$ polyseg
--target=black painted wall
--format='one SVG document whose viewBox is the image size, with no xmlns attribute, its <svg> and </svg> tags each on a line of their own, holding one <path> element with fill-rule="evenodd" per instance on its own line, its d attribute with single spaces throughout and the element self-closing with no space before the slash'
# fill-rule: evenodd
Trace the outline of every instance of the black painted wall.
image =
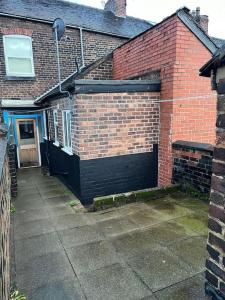
<svg viewBox="0 0 225 300">
<path fill-rule="evenodd" d="M 98 159 L 80 161 L 80 175 L 82 194 L 82 198 L 89 203 L 91 203 L 93 198 L 97 196 L 101 196 L 126 192 L 153 187 L 157 187 L 158 163 L 158 149 L 157 145 L 154 145 L 154 152 L 136 154 L 119 156 L 109 157 Z"/>
<path fill-rule="evenodd" d="M 154 145 L 153 152 L 128 155 L 119 156 L 88 160 L 82 160 L 76 155 L 71 156 L 61 150 L 60 147 L 56 147 L 52 142 L 48 143 L 49 162 L 50 174 L 58 176 L 78 197 L 85 206 L 92 203 L 94 197 L 138 190 L 157 186 L 158 172 L 158 145 Z"/>
</svg>

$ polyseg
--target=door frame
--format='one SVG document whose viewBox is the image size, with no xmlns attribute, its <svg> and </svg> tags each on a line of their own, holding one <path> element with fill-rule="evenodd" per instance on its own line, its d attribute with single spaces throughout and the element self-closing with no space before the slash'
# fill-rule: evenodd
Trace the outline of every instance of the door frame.
<svg viewBox="0 0 225 300">
<path fill-rule="evenodd" d="M 34 112 L 29 111 L 29 112 L 24 111 L 24 113 L 17 113 L 17 111 L 8 110 L 4 110 L 3 113 L 4 122 L 8 128 L 11 123 L 13 127 L 13 135 L 16 147 L 17 159 L 17 164 L 19 169 L 20 167 L 20 161 L 18 147 L 18 139 L 16 121 L 18 119 L 24 120 L 25 119 L 30 119 L 35 120 L 36 129 L 37 141 L 38 145 L 37 145 L 39 164 L 40 167 L 41 165 L 41 159 L 40 142 L 43 141 L 44 134 L 44 130 L 43 113 L 39 111 L 35 111 L 34 109 Z M 39 130 L 41 133 L 40 137 L 39 135 Z M 8 133 L 8 138 L 10 137 Z M 40 127 L 39 124 L 39 120 L 40 122 Z"/>
<path fill-rule="evenodd" d="M 18 164 L 18 168 L 27 168 L 34 167 L 36 166 L 25 167 L 21 167 L 20 164 L 20 150 L 19 152 L 20 140 L 19 123 L 22 121 L 32 121 L 33 123 L 34 128 L 35 142 L 37 154 L 37 158 L 38 166 L 42 165 L 41 164 L 40 146 L 39 139 L 39 134 L 38 130 L 37 121 L 35 118 L 16 118 L 16 131 L 18 144 L 17 147 L 17 152 Z"/>
</svg>

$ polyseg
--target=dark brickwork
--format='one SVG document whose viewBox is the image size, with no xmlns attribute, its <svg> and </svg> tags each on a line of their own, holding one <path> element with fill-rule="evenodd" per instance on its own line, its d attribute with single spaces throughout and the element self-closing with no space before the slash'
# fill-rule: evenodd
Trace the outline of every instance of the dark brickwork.
<svg viewBox="0 0 225 300">
<path fill-rule="evenodd" d="M 11 178 L 11 195 L 12 197 L 16 197 L 17 195 L 17 168 L 16 163 L 17 165 L 16 156 L 16 145 L 14 144 L 10 144 L 12 145 L 8 145 L 7 149 L 9 164 L 9 170 Z"/>
<path fill-rule="evenodd" d="M 209 258 L 206 263 L 206 292 L 211 296 L 216 295 L 216 299 L 225 299 L 225 259 L 224 261 L 225 253 L 225 239 L 224 235 L 225 229 L 225 162 L 225 118 L 224 120 L 225 112 L 225 94 L 219 94 L 217 101 L 217 110 L 218 114 L 217 123 L 217 143 L 214 150 L 213 162 L 212 167 L 213 173 L 212 178 L 210 202 L 209 215 L 209 232 L 207 249 L 209 254 Z"/>
<path fill-rule="evenodd" d="M 199 192 L 209 194 L 211 184 L 212 166 L 212 154 L 213 156 L 212 146 L 204 144 L 184 142 L 180 141 L 173 144 L 173 183 L 180 183 L 185 187 L 183 188 L 191 187 L 199 191 Z"/>
<path fill-rule="evenodd" d="M 0 138 L 0 299 L 9 299 L 10 283 L 10 223 L 10 207 L 11 183 L 9 170 L 9 166 L 7 154 L 7 142 L 4 138 Z"/>
<path fill-rule="evenodd" d="M 35 98 L 57 83 L 56 54 L 56 48 L 52 36 L 52 25 L 28 20 L 22 20 L 15 18 L 10 18 L 1 16 L 0 19 L 0 98 L 7 99 L 31 99 Z M 25 34 L 32 37 L 35 75 L 35 80 L 6 80 L 5 63 L 3 45 L 3 40 L 2 38 L 4 34 Z M 107 35 L 83 30 L 83 36 L 84 54 L 85 66 L 104 56 L 123 43 L 128 39 L 125 39 Z M 62 73 L 62 78 L 66 77 L 76 70 L 76 65 L 75 60 L 77 57 L 80 67 L 81 65 L 81 55 L 80 34 L 78 29 L 72 28 L 67 28 L 64 36 L 59 44 Z M 108 71 L 108 66 L 102 66 L 102 70 L 109 78 Z M 92 75 L 96 77 L 97 73 Z"/>
</svg>

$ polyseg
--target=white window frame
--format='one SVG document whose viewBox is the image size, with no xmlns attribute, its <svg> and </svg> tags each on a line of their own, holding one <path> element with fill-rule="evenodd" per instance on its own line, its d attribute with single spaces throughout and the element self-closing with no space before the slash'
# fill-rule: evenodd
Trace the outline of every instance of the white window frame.
<svg viewBox="0 0 225 300">
<path fill-rule="evenodd" d="M 72 145 L 71 128 L 71 111 L 69 110 L 62 110 L 62 119 L 63 137 L 63 141 L 64 147 L 61 149 L 70 155 L 73 155 L 72 150 Z M 64 120 L 65 121 L 64 113 L 66 113 L 66 123 L 67 125 L 65 129 L 64 123 L 65 124 Z M 67 140 L 66 142 L 66 135 L 68 140 L 68 135 L 70 138 L 70 145 L 67 144 L 69 144 Z M 67 116 L 69 115 L 70 113 L 70 122 L 68 122 Z"/>
<path fill-rule="evenodd" d="M 5 35 L 3 36 L 4 54 L 5 60 L 6 74 L 7 76 L 20 77 L 35 77 L 34 66 L 33 55 L 32 38 L 28 36 L 24 35 Z M 19 73 L 21 74 L 11 72 L 10 74 L 8 63 L 8 58 L 12 57 L 15 58 L 22 58 L 18 56 L 9 56 L 6 52 L 6 40 L 10 38 L 17 38 L 26 39 L 30 41 L 31 51 L 32 52 L 30 57 L 29 57 L 31 59 L 32 73 L 26 74 L 28 73 Z M 28 58 L 28 57 L 21 57 L 24 58 Z"/>
<path fill-rule="evenodd" d="M 48 139 L 47 132 L 47 112 L 45 109 L 43 112 L 43 118 L 44 130 L 44 134 L 43 139 L 47 140 Z"/>
<path fill-rule="evenodd" d="M 54 138 L 55 142 L 53 143 L 54 145 L 59 146 L 59 140 L 57 128 L 57 126 L 59 130 L 58 117 L 58 111 L 59 110 L 55 109 L 53 111 L 53 116 L 54 132 Z M 56 117 L 57 115 L 57 119 Z"/>
</svg>

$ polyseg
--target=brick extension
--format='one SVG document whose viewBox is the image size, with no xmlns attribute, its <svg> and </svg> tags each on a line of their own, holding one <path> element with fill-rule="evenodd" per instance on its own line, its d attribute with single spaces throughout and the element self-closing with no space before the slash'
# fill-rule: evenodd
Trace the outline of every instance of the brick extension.
<svg viewBox="0 0 225 300">
<path fill-rule="evenodd" d="M 114 51 L 113 66 L 113 79 L 127 79 L 140 76 L 155 71 L 160 70 L 162 87 L 160 96 L 161 100 L 176 99 L 181 99 L 181 100 L 172 102 L 162 102 L 160 106 L 160 128 L 159 151 L 159 185 L 162 186 L 171 183 L 172 173 L 172 143 L 177 140 L 184 140 L 215 144 L 216 97 L 215 93 L 211 91 L 210 80 L 207 78 L 199 78 L 199 69 L 211 56 L 210 52 L 204 46 L 180 20 L 176 15 L 171 17 L 127 43 L 123 45 Z M 182 100 L 183 98 L 200 96 L 199 99 Z M 206 94 L 208 97 L 201 97 Z"/>
<path fill-rule="evenodd" d="M 81 160 L 86 160 L 90 159 L 140 153 L 147 152 L 151 152 L 153 148 L 153 144 L 158 144 L 159 122 L 159 105 L 157 101 L 159 98 L 159 93 L 121 93 L 119 94 L 105 94 L 77 95 L 74 108 L 75 113 L 72 119 L 72 129 L 73 153 L 79 156 Z M 54 108 L 56 104 L 59 104 L 58 116 L 59 128 L 59 143 L 63 145 L 62 120 L 62 109 L 68 108 L 68 100 L 63 99 L 52 101 L 51 104 Z M 50 109 L 50 137 L 54 142 L 53 109 Z"/>
</svg>

